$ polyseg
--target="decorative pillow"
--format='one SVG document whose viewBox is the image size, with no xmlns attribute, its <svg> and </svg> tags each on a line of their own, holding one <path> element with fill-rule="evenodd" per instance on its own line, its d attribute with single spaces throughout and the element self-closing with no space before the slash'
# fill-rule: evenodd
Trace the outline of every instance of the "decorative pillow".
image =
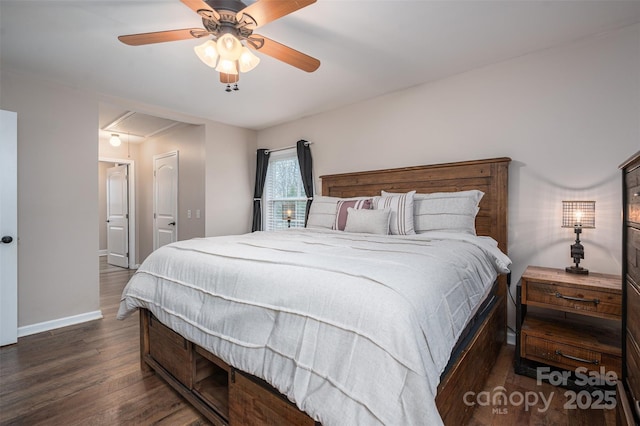
<svg viewBox="0 0 640 426">
<path fill-rule="evenodd" d="M 350 207 L 346 209 L 348 213 L 346 223 L 344 230 L 346 232 L 358 233 L 381 234 L 385 235 L 388 234 L 391 211 L 389 208 L 383 209 L 372 210 L 364 209 L 355 209 Z"/>
<path fill-rule="evenodd" d="M 365 199 L 345 200 L 341 200 L 337 202 L 335 220 L 334 225 L 332 229 L 344 231 L 347 220 L 348 214 L 348 208 L 359 209 L 371 209 L 371 201 L 370 197 Z"/>
<path fill-rule="evenodd" d="M 390 233 L 394 235 L 410 235 L 415 234 L 414 227 L 414 195 L 416 191 L 412 191 L 402 194 L 392 194 L 383 191 L 381 197 L 374 197 L 374 208 L 377 209 L 391 208 L 390 229 Z"/>
<path fill-rule="evenodd" d="M 336 216 L 336 208 L 337 202 L 342 198 L 336 197 L 319 196 L 315 195 L 310 207 L 309 215 L 307 221 L 306 227 L 310 228 L 333 229 Z"/>
<path fill-rule="evenodd" d="M 447 192 L 424 194 L 416 194 L 414 199 L 415 207 L 415 213 L 414 224 L 416 233 L 423 233 L 429 231 L 461 232 L 476 235 L 475 224 L 475 218 L 479 210 L 478 205 L 484 194 L 481 190 L 470 190 L 469 191 Z"/>
</svg>

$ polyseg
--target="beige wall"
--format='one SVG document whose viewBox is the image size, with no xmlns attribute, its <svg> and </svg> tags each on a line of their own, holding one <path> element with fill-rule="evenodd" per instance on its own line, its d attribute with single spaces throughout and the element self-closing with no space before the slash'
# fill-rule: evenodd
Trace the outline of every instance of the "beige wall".
<svg viewBox="0 0 640 426">
<path fill-rule="evenodd" d="M 131 143 L 128 155 L 126 143 L 116 149 L 98 138 L 98 115 L 100 102 L 116 103 L 129 109 L 196 124 L 180 130 L 187 139 L 197 137 L 200 145 L 191 155 L 186 147 L 181 149 L 181 160 L 185 158 L 195 165 L 185 169 L 187 176 L 180 181 L 185 184 L 193 180 L 198 196 L 187 201 L 188 205 L 201 205 L 205 224 L 195 222 L 181 226 L 189 235 L 202 235 L 209 221 L 216 221 L 211 227 L 218 232 L 240 233 L 250 229 L 253 160 L 249 154 L 256 149 L 255 132 L 190 117 L 127 100 L 79 91 L 30 76 L 17 74 L 3 70 L 0 76 L 0 108 L 18 113 L 18 263 L 18 323 L 20 335 L 52 328 L 95 317 L 100 314 L 98 261 L 99 225 L 98 146 L 101 156 L 113 158 L 130 158 L 136 161 L 136 179 L 142 161 L 139 147 Z M 234 205 L 234 209 L 213 209 L 215 217 L 207 211 L 209 204 L 216 206 L 220 204 Z M 215 168 L 202 169 L 206 158 L 211 155 L 215 156 Z M 169 142 L 157 141 L 163 151 Z M 210 184 L 214 188 L 210 193 L 202 187 Z M 209 146 L 216 151 L 215 155 L 209 152 Z M 195 180 L 190 172 L 200 176 Z M 184 192 L 189 195 L 192 189 L 188 188 Z"/>
<path fill-rule="evenodd" d="M 96 313 L 99 309 L 98 258 L 98 172 L 97 168 L 98 146 L 98 103 L 95 98 L 75 90 L 20 76 L 3 70 L 0 78 L 0 108 L 18 112 L 18 326 L 21 327 L 72 316 Z"/>
<path fill-rule="evenodd" d="M 242 129 L 210 122 L 206 126 L 206 190 L 207 194 L 206 205 L 207 214 L 206 229 L 206 236 L 212 236 L 247 233 L 251 231 L 256 153 L 256 131 Z"/>
<path fill-rule="evenodd" d="M 206 216 L 205 205 L 205 127 L 185 124 L 151 138 L 140 145 L 138 169 L 137 194 L 140 208 L 138 216 L 140 261 L 144 260 L 153 250 L 153 156 L 173 151 L 178 151 L 178 240 L 182 240 L 205 236 L 205 220 Z M 196 212 L 199 208 L 202 217 L 196 219 Z M 187 212 L 190 208 L 193 217 L 187 218 Z"/>
<path fill-rule="evenodd" d="M 561 201 L 575 199 L 596 200 L 596 229 L 584 230 L 582 237 L 586 252 L 584 266 L 594 271 L 621 273 L 621 179 L 618 165 L 640 148 L 640 24 L 614 32 L 484 68 L 261 131 L 258 135 L 258 147 L 275 148 L 292 144 L 301 138 L 311 141 L 316 176 L 332 173 L 507 156 L 511 158 L 509 193 L 509 254 L 513 261 L 513 282 L 517 283 L 527 264 L 563 267 L 570 265 L 569 248 L 574 236 L 571 230 L 561 228 Z"/>
</svg>

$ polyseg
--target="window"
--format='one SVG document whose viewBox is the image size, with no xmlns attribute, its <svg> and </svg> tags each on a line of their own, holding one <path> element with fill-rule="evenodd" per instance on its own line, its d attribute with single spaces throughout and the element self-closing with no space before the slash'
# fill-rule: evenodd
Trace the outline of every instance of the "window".
<svg viewBox="0 0 640 426">
<path fill-rule="evenodd" d="M 272 152 L 270 156 L 263 196 L 263 230 L 270 231 L 288 228 L 287 218 L 290 217 L 290 227 L 304 227 L 307 198 L 303 186 L 297 155 L 295 148 L 282 151 Z"/>
</svg>

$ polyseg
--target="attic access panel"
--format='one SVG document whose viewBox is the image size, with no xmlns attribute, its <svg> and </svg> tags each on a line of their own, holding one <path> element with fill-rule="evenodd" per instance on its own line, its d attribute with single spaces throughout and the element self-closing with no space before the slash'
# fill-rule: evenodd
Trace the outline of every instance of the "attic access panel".
<svg viewBox="0 0 640 426">
<path fill-rule="evenodd" d="M 168 119 L 149 115 L 137 112 L 129 111 L 106 126 L 103 130 L 114 133 L 123 134 L 145 138 L 155 135 L 179 124 L 180 122 Z"/>
</svg>

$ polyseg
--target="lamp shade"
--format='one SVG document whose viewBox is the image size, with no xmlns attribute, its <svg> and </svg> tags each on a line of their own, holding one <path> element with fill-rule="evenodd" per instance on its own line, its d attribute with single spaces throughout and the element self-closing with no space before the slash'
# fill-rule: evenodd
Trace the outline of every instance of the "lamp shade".
<svg viewBox="0 0 640 426">
<path fill-rule="evenodd" d="M 240 41 L 236 37 L 231 34 L 227 33 L 218 38 L 217 43 L 216 41 L 217 52 L 221 59 L 225 60 L 234 61 L 238 60 L 240 58 L 242 51 L 242 45 Z"/>
<path fill-rule="evenodd" d="M 221 58 L 221 59 L 218 64 L 218 65 L 215 69 L 219 72 L 225 74 L 238 74 L 238 72 L 237 61 L 233 61 Z"/>
<path fill-rule="evenodd" d="M 217 63 L 218 56 L 217 47 L 216 43 L 212 40 L 209 40 L 204 43 L 193 48 L 200 60 L 210 67 L 215 68 Z"/>
<path fill-rule="evenodd" d="M 562 227 L 568 227 L 595 228 L 595 201 L 562 201 L 563 206 L 562 219 Z"/>
<path fill-rule="evenodd" d="M 239 59 L 239 70 L 244 73 L 250 71 L 256 67 L 260 63 L 260 59 L 250 51 L 247 47 L 243 47 L 242 52 Z"/>
<path fill-rule="evenodd" d="M 290 220 L 294 219 L 296 211 L 295 206 L 296 208 L 295 203 L 291 203 L 287 202 L 288 203 L 282 203 L 281 211 L 282 215 L 282 220 Z"/>
</svg>

